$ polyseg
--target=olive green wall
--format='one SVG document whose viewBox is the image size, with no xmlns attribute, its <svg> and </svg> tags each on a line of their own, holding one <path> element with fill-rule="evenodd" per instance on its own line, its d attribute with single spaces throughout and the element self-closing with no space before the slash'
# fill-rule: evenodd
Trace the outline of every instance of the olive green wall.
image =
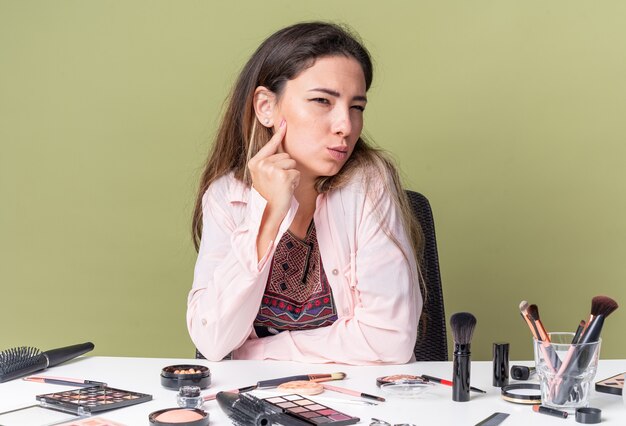
<svg viewBox="0 0 626 426">
<path fill-rule="evenodd" d="M 0 295 L 0 349 L 28 344 L 47 349 L 91 339 L 98 355 L 185 357 L 193 355 L 184 317 L 195 257 L 189 237 L 190 214 L 200 169 L 216 127 L 222 103 L 239 68 L 262 39 L 280 27 L 302 20 L 325 19 L 348 23 L 360 33 L 375 58 L 377 71 L 366 116 L 366 132 L 398 158 L 408 186 L 429 196 L 435 213 L 447 313 L 471 311 L 479 318 L 473 348 L 476 359 L 489 359 L 492 341 L 511 341 L 512 358 L 531 358 L 530 334 L 516 309 L 521 299 L 536 303 L 549 330 L 572 330 L 588 313 L 592 296 L 604 293 L 626 303 L 626 179 L 624 168 L 626 153 L 626 3 L 619 1 L 340 1 L 295 2 L 291 1 L 208 2 L 198 1 L 1 1 L 0 6 Z M 604 358 L 626 358 L 625 315 L 618 310 L 607 322 L 604 334 Z"/>
</svg>

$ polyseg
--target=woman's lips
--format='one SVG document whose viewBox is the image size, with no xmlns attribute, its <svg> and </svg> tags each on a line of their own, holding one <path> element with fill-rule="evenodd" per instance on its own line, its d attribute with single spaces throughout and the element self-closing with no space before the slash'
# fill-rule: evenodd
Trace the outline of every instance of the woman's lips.
<svg viewBox="0 0 626 426">
<path fill-rule="evenodd" d="M 347 159 L 348 153 L 347 149 L 345 148 L 328 148 L 328 151 L 333 159 L 341 161 Z"/>
</svg>

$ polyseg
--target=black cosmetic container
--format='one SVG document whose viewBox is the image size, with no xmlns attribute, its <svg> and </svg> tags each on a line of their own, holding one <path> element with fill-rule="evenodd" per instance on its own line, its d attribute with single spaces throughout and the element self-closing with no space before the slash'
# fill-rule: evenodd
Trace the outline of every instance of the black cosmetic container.
<svg viewBox="0 0 626 426">
<path fill-rule="evenodd" d="M 453 401 L 462 402 L 470 401 L 470 359 L 471 353 L 470 348 L 470 344 L 455 344 L 453 363 L 453 382 L 452 397 Z"/>
<path fill-rule="evenodd" d="M 211 383 L 211 375 L 208 367 L 199 365 L 172 365 L 163 368 L 161 372 L 161 385 L 169 389 L 178 391 L 182 386 L 197 386 L 201 389 L 205 389 L 209 387 Z M 192 369 L 194 373 L 189 373 Z"/>
<path fill-rule="evenodd" d="M 496 387 L 501 387 L 507 385 L 509 382 L 509 343 L 497 342 L 493 344 L 493 377 L 492 384 Z"/>
</svg>

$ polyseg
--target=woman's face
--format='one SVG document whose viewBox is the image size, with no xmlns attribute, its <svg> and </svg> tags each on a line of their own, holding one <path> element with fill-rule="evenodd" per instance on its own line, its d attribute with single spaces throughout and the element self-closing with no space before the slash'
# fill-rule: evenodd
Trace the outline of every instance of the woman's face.
<svg viewBox="0 0 626 426">
<path fill-rule="evenodd" d="M 274 122 L 277 127 L 282 119 L 286 120 L 287 129 L 283 144 L 283 148 L 296 162 L 301 175 L 301 182 L 315 179 L 321 176 L 332 176 L 338 173 L 351 154 L 363 128 L 363 114 L 366 103 L 366 84 L 361 66 L 355 59 L 342 56 L 317 58 L 314 65 L 301 72 L 295 79 L 288 80 L 274 111 Z"/>
</svg>

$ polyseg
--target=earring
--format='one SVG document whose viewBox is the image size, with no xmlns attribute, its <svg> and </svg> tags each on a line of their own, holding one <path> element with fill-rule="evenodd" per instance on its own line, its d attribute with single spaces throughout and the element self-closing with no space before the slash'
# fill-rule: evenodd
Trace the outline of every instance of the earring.
<svg viewBox="0 0 626 426">
<path fill-rule="evenodd" d="M 265 125 L 269 125 L 270 123 L 270 122 L 269 118 L 265 118 L 263 122 Z"/>
</svg>

